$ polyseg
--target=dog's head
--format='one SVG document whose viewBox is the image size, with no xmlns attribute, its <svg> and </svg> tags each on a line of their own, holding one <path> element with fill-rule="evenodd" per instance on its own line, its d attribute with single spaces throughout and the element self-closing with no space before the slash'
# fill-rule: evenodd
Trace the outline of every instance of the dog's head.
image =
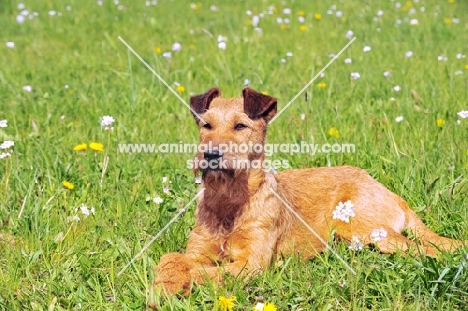
<svg viewBox="0 0 468 311">
<path fill-rule="evenodd" d="M 255 91 L 249 88 L 243 89 L 243 98 L 221 98 L 220 89 L 212 88 L 205 93 L 191 97 L 190 104 L 192 112 L 199 127 L 200 143 L 194 165 L 196 170 L 208 171 L 213 170 L 242 170 L 256 168 L 263 165 L 264 155 L 263 148 L 267 125 L 277 111 L 277 99 Z"/>
</svg>

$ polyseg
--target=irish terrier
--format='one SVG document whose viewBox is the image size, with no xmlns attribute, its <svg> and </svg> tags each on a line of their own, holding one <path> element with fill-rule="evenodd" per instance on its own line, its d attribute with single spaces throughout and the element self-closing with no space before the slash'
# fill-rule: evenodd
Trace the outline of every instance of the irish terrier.
<svg viewBox="0 0 468 311">
<path fill-rule="evenodd" d="M 220 145 L 264 144 L 268 121 L 277 113 L 277 100 L 248 88 L 243 90 L 243 98 L 221 98 L 218 88 L 212 88 L 204 94 L 191 97 L 190 104 L 199 127 L 200 143 L 210 147 L 203 152 L 198 152 L 194 160 L 199 163 L 205 162 L 205 167 L 195 167 L 196 171 L 201 171 L 204 191 L 199 200 L 195 215 L 196 223 L 190 234 L 185 253 L 170 253 L 161 257 L 159 265 L 154 268 L 155 276 L 154 285 L 169 295 L 185 290 L 184 294 L 189 294 L 192 282 L 200 284 L 208 280 L 221 281 L 225 272 L 234 275 L 255 274 L 265 269 L 279 255 L 297 254 L 302 258 L 310 258 L 325 250 L 329 236 L 333 230 L 336 236 L 352 243 L 373 244 L 383 253 L 393 253 L 399 250 L 416 254 L 423 252 L 430 256 L 436 256 L 438 250 L 451 251 L 462 245 L 461 241 L 439 236 L 428 228 L 402 198 L 388 190 L 362 169 L 349 166 L 286 170 L 276 174 L 269 173 L 262 165 L 242 166 L 238 163 L 263 163 L 265 156 L 263 152 L 245 148 L 225 151 Z M 411 230 L 417 238 L 417 242 L 410 240 L 401 233 L 405 229 Z M 295 214 L 302 218 L 311 228 L 306 227 Z"/>
</svg>

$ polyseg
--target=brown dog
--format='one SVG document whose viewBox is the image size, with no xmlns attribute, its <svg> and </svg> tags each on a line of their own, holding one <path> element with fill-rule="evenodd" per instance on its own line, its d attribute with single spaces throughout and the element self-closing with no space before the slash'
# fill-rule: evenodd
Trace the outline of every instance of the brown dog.
<svg viewBox="0 0 468 311">
<path fill-rule="evenodd" d="M 221 98 L 219 89 L 213 88 L 204 94 L 192 97 L 190 103 L 192 108 L 203 120 L 195 116 L 200 132 L 200 144 L 209 145 L 205 152 L 199 152 L 194 160 L 198 163 L 205 161 L 205 167 L 196 167 L 202 174 L 204 192 L 198 203 L 196 214 L 196 223 L 190 235 L 186 252 L 165 254 L 160 260 L 159 266 L 154 268 L 156 287 L 162 287 L 166 294 L 175 294 L 184 289 L 188 294 L 192 282 L 202 283 L 208 280 L 222 281 L 224 272 L 236 275 L 261 272 L 279 255 L 299 254 L 303 258 L 311 258 L 326 248 L 322 241 L 327 241 L 333 229 L 337 237 L 356 243 L 375 244 L 382 253 L 393 253 L 398 250 L 414 253 L 423 252 L 434 257 L 438 250 L 450 251 L 462 245 L 461 241 L 442 237 L 431 231 L 408 206 L 404 200 L 384 187 L 362 169 L 347 166 L 307 169 L 287 170 L 273 175 L 257 165 L 243 166 L 238 163 L 258 164 L 266 159 L 263 151 L 242 148 L 226 151 L 220 145 L 264 144 L 267 124 L 277 111 L 277 99 L 256 92 L 249 88 L 243 89 L 243 98 Z M 410 240 L 401 233 L 405 228 L 410 230 L 420 239 L 418 243 Z M 311 227 L 318 237 L 299 220 L 289 207 Z"/>
</svg>

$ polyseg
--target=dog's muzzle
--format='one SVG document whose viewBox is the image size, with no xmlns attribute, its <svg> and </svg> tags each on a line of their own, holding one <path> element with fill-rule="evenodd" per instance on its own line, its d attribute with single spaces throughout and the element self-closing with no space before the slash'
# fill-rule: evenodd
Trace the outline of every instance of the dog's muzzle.
<svg viewBox="0 0 468 311">
<path fill-rule="evenodd" d="M 214 169 L 218 169 L 221 167 L 218 167 L 222 158 L 223 154 L 219 149 L 212 149 L 204 152 L 204 158 L 208 163 L 209 168 Z"/>
</svg>

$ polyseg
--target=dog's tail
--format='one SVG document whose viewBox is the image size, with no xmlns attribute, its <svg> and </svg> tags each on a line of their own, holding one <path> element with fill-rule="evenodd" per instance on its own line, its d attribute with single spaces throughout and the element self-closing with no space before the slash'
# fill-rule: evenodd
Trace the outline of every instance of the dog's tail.
<svg viewBox="0 0 468 311">
<path fill-rule="evenodd" d="M 405 217 L 406 219 L 405 228 L 411 230 L 415 237 L 420 240 L 423 245 L 431 247 L 435 247 L 442 251 L 446 251 L 453 252 L 458 248 L 463 246 L 468 245 L 466 242 L 440 236 L 434 232 L 426 226 L 415 212 L 409 208 L 408 204 L 403 200 L 400 201 L 406 206 L 402 206 L 405 211 Z"/>
</svg>

